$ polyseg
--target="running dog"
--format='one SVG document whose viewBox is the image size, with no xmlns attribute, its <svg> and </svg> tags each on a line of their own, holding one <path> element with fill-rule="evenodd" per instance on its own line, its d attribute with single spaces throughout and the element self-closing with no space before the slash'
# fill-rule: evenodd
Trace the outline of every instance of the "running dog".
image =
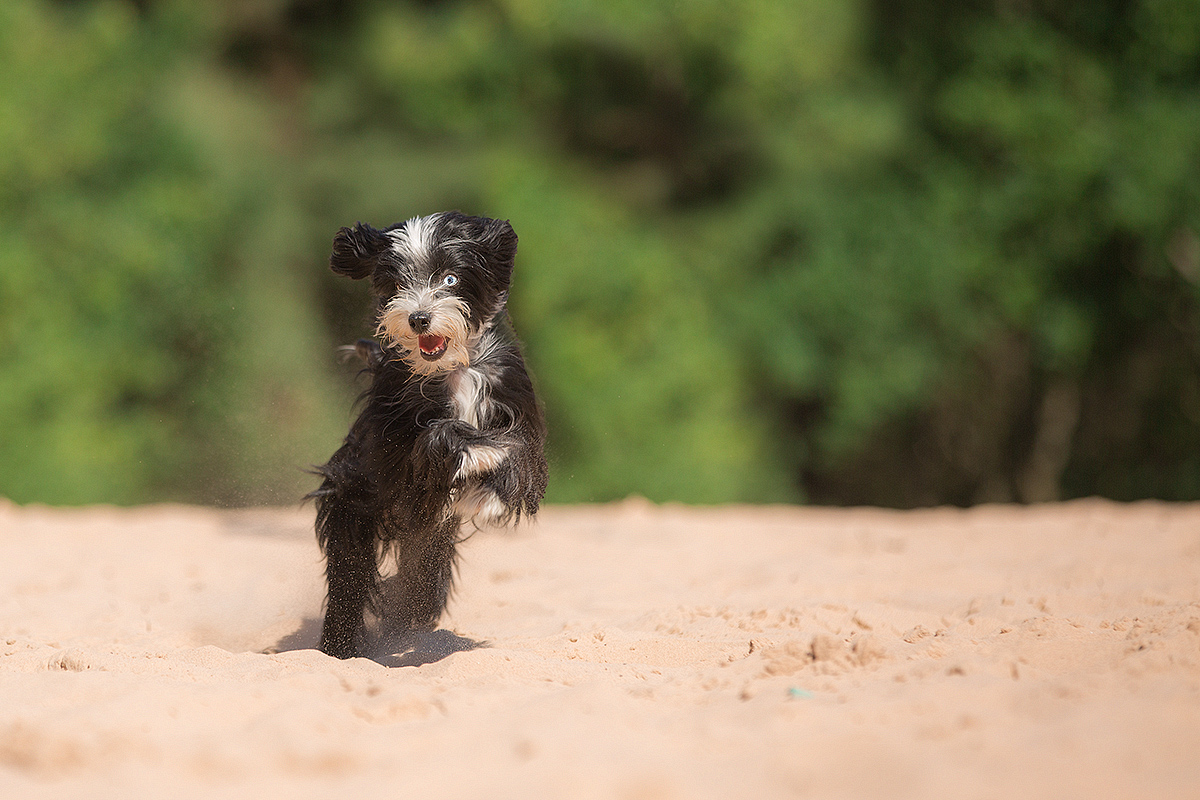
<svg viewBox="0 0 1200 800">
<path fill-rule="evenodd" d="M 377 302 L 377 340 L 360 340 L 354 349 L 365 361 L 370 383 L 362 399 L 362 409 L 339 450 L 316 472 L 324 479 L 316 492 L 316 535 L 325 558 L 328 596 L 319 649 L 332 656 L 346 658 L 364 654 L 366 614 L 386 612 L 385 624 L 403 632 L 435 629 L 450 596 L 462 526 L 505 525 L 536 514 L 547 485 L 544 418 L 507 313 L 507 300 L 518 240 L 509 222 L 448 212 L 410 219 L 381 230 L 361 223 L 341 229 L 334 238 L 330 266 L 334 272 L 355 279 L 370 279 Z M 394 593 L 383 610 L 380 564 L 385 557 L 395 560 Z"/>
</svg>

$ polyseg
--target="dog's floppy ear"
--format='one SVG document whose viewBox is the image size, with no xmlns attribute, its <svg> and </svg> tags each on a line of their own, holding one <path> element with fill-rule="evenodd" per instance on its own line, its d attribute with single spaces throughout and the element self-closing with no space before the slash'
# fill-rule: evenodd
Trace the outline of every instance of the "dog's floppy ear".
<svg viewBox="0 0 1200 800">
<path fill-rule="evenodd" d="M 481 244 L 495 262 L 504 266 L 509 274 L 511 273 L 518 244 L 518 237 L 508 220 L 487 219 L 483 233 L 480 239 Z"/>
<path fill-rule="evenodd" d="M 483 266 L 506 286 L 512 272 L 518 241 L 516 234 L 509 221 L 464 215 L 460 212 L 450 212 L 443 217 L 450 233 L 454 236 L 471 242 L 477 253 L 482 256 Z"/>
<path fill-rule="evenodd" d="M 366 224 L 359 222 L 352 228 L 344 227 L 339 230 L 334 239 L 332 253 L 330 257 L 330 267 L 334 272 L 355 279 L 362 279 L 372 274 L 378 262 L 378 257 L 389 247 L 389 239 L 384 233 Z"/>
</svg>

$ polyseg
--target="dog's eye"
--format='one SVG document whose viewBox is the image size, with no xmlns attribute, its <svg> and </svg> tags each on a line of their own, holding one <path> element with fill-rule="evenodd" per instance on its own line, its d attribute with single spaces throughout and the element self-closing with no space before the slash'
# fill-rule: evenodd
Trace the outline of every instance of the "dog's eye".
<svg viewBox="0 0 1200 800">
<path fill-rule="evenodd" d="M 448 273 L 444 278 L 441 284 L 446 287 L 451 287 L 457 284 L 459 279 L 456 275 L 452 273 Z"/>
</svg>

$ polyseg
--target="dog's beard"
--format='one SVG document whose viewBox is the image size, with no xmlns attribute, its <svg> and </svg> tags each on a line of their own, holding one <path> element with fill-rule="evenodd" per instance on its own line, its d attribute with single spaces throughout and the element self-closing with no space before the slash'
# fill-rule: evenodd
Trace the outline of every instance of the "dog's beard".
<svg viewBox="0 0 1200 800">
<path fill-rule="evenodd" d="M 431 289 L 419 290 L 402 290 L 382 309 L 376 333 L 405 352 L 404 358 L 415 374 L 428 375 L 470 365 L 470 329 L 467 304 L 460 298 Z M 419 334 L 410 327 L 409 316 L 418 311 L 429 315 L 429 327 Z"/>
</svg>

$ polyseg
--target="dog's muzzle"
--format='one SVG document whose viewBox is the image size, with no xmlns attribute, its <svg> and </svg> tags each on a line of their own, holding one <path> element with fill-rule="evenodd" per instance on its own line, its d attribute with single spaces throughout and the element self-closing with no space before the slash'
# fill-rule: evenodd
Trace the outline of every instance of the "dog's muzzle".
<svg viewBox="0 0 1200 800">
<path fill-rule="evenodd" d="M 382 309 L 376 333 L 406 351 L 405 360 L 417 374 L 429 375 L 470 363 L 469 345 L 471 330 L 468 318 L 469 309 L 464 299 L 426 287 L 425 289 L 403 289 Z"/>
<path fill-rule="evenodd" d="M 416 311 L 409 314 L 408 323 L 413 332 L 418 334 L 418 347 L 421 357 L 427 361 L 436 361 L 446 352 L 449 342 L 448 337 L 426 333 L 431 323 L 431 315 L 424 311 Z"/>
</svg>

